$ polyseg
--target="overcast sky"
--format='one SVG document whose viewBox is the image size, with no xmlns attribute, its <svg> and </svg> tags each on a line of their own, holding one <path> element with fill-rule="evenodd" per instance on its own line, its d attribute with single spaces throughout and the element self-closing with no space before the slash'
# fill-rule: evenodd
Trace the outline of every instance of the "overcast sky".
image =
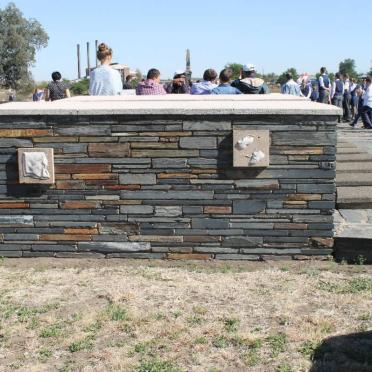
<svg viewBox="0 0 372 372">
<path fill-rule="evenodd" d="M 204 69 L 210 67 L 219 70 L 228 62 L 253 63 L 259 72 L 282 72 L 289 67 L 295 67 L 300 72 L 316 73 L 323 64 L 330 71 L 336 71 L 339 62 L 347 58 L 354 58 L 359 72 L 369 72 L 372 56 L 372 50 L 369 35 L 372 10 L 372 1 L 354 2 L 347 0 L 300 0 L 263 0 L 259 1 L 237 0 L 224 1 L 220 0 L 132 0 L 91 1 L 68 0 L 57 2 L 46 0 L 13 0 L 26 17 L 38 19 L 50 36 L 48 47 L 38 52 L 33 74 L 36 80 L 48 80 L 52 71 L 58 70 L 68 79 L 77 78 L 76 44 L 80 42 L 82 50 L 82 68 L 86 67 L 86 42 L 91 41 L 91 63 L 95 63 L 94 44 L 95 39 L 106 42 L 114 49 L 114 62 L 128 64 L 132 69 L 139 68 L 144 74 L 150 68 L 155 67 L 160 69 L 164 78 L 172 75 L 175 70 L 184 68 L 186 47 L 190 49 L 193 76 L 201 76 Z M 0 8 L 4 7 L 9 1 L 0 0 Z"/>
</svg>

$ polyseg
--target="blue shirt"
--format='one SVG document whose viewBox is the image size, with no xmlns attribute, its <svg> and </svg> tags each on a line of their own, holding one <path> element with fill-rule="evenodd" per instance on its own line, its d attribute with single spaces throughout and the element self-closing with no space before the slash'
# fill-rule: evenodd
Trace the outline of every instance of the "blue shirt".
<svg viewBox="0 0 372 372">
<path fill-rule="evenodd" d="M 191 94 L 196 95 L 202 95 L 211 94 L 212 89 L 216 88 L 218 86 L 217 85 L 210 82 L 211 81 L 206 81 L 204 80 L 198 83 L 193 83 L 191 89 Z"/>
<path fill-rule="evenodd" d="M 301 91 L 299 86 L 293 79 L 291 80 L 290 80 L 282 86 L 282 94 L 287 94 L 291 95 L 300 96 L 301 95 Z"/>
<path fill-rule="evenodd" d="M 242 92 L 236 88 L 231 86 L 230 84 L 220 84 L 218 87 L 214 88 L 211 92 L 211 94 L 218 94 L 216 95 L 223 94 L 242 94 Z"/>
<path fill-rule="evenodd" d="M 89 94 L 93 96 L 108 96 L 119 95 L 122 90 L 122 82 L 121 78 L 120 73 L 116 70 L 107 65 L 103 65 L 93 70 L 90 74 L 90 79 Z"/>
</svg>

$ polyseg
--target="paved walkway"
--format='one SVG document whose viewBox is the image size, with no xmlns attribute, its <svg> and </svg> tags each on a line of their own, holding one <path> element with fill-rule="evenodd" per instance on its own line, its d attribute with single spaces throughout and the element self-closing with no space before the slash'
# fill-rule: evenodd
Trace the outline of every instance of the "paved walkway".
<svg viewBox="0 0 372 372">
<path fill-rule="evenodd" d="M 340 124 L 338 128 L 337 173 L 336 177 L 337 191 L 337 209 L 335 213 L 336 258 L 348 257 L 357 262 L 359 256 L 372 262 L 372 130 L 358 129 L 354 129 L 346 124 Z"/>
<path fill-rule="evenodd" d="M 337 204 L 339 209 L 345 209 L 372 208 L 372 130 L 358 129 L 354 129 L 346 124 L 339 125 L 338 138 L 337 161 L 337 174 L 336 178 L 337 188 Z"/>
</svg>

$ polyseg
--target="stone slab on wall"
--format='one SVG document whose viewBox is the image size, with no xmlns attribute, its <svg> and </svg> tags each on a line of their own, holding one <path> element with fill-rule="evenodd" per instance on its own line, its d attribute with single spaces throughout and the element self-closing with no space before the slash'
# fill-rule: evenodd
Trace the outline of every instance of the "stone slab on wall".
<svg viewBox="0 0 372 372">
<path fill-rule="evenodd" d="M 332 254 L 333 238 L 333 222 L 332 211 L 335 205 L 335 189 L 336 115 L 133 115 L 49 115 L 30 116 L 0 116 L 0 257 L 34 257 L 45 256 L 68 257 L 98 257 L 193 259 L 239 259 L 257 260 L 271 258 L 304 258 Z M 233 129 L 270 130 L 270 166 L 264 169 L 233 168 Z M 51 186 L 39 185 L 22 185 L 18 183 L 17 147 L 54 148 L 55 184 Z"/>
</svg>

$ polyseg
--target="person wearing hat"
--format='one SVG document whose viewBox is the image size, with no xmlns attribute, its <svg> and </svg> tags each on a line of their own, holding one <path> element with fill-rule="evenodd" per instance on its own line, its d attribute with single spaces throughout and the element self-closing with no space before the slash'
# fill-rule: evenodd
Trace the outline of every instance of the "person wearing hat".
<svg viewBox="0 0 372 372">
<path fill-rule="evenodd" d="M 190 94 L 190 84 L 187 78 L 186 77 L 185 71 L 181 70 L 177 70 L 174 74 L 173 80 L 169 83 L 165 84 L 165 89 L 168 94 Z"/>
<path fill-rule="evenodd" d="M 247 65 L 243 65 L 241 72 L 241 79 L 238 79 L 232 82 L 231 86 L 236 88 L 244 94 L 266 94 L 270 93 L 269 89 L 267 85 L 263 79 L 256 77 L 256 70 L 254 65 L 249 64 Z"/>
</svg>

